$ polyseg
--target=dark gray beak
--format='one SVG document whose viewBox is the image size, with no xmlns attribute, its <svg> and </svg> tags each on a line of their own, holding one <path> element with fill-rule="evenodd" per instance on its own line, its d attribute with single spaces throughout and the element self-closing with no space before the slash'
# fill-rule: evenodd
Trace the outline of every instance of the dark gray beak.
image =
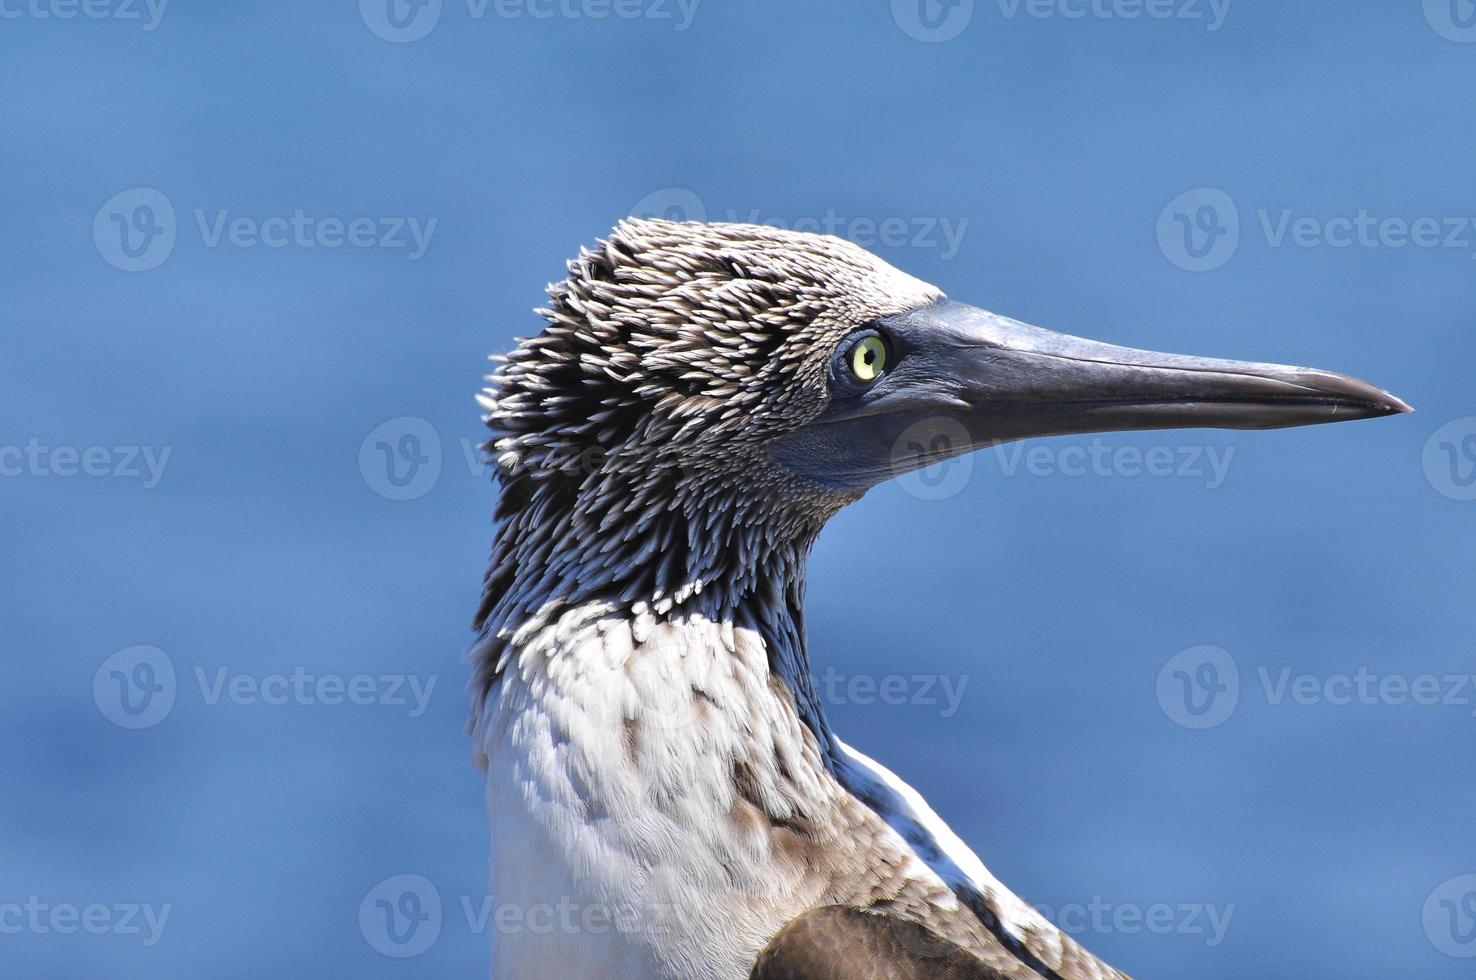
<svg viewBox="0 0 1476 980">
<path fill-rule="evenodd" d="M 859 487 L 970 450 L 1029 437 L 1132 430 L 1200 427 L 1266 429 L 1377 417 L 1412 411 L 1401 399 L 1366 382 L 1332 372 L 1282 365 L 1158 353 L 1111 345 L 1035 327 L 960 303 L 944 301 L 879 321 L 876 328 L 891 347 L 894 367 L 876 386 L 853 397 L 836 396 L 821 419 L 775 453 L 783 463 L 832 485 Z M 919 426 L 936 433 L 918 438 Z M 910 456 L 901 446 L 918 447 Z"/>
<path fill-rule="evenodd" d="M 1368 418 L 1412 411 L 1401 399 L 1366 382 L 1337 373 L 1300 367 L 1151 352 L 1111 345 L 1035 327 L 962 304 L 946 303 L 895 318 L 898 338 L 929 336 L 936 383 L 956 389 L 982 439 L 990 442 L 1034 436 L 1106 431 L 1192 427 L 1264 429 Z"/>
</svg>

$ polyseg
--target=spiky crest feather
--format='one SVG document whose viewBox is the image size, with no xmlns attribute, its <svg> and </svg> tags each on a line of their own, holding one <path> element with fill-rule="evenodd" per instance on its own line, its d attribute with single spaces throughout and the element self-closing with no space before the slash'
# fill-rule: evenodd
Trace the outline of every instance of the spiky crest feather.
<svg viewBox="0 0 1476 980">
<path fill-rule="evenodd" d="M 795 477 L 769 459 L 766 444 L 816 418 L 826 406 L 828 360 L 844 336 L 871 320 L 935 299 L 941 294 L 846 241 L 762 226 L 630 219 L 568 263 L 568 278 L 550 286 L 543 333 L 520 341 L 492 375 L 481 399 L 493 437 L 485 444 L 501 487 L 493 552 L 475 625 L 484 635 L 476 684 L 482 693 L 500 669 L 499 633 L 550 599 L 568 603 L 601 597 L 620 604 L 642 603 L 667 616 L 694 602 L 708 615 L 734 615 L 745 596 L 788 617 L 802 606 L 804 557 L 824 522 L 854 497 Z"/>
</svg>

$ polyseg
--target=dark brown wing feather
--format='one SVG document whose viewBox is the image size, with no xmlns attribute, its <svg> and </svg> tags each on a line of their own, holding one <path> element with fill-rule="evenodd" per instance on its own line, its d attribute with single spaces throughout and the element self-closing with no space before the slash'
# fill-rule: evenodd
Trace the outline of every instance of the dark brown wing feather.
<svg viewBox="0 0 1476 980">
<path fill-rule="evenodd" d="M 943 938 L 922 925 L 890 915 L 842 906 L 828 906 L 810 910 L 786 925 L 760 953 L 749 980 L 1009 980 L 1005 975 L 993 970 L 966 949 Z"/>
</svg>

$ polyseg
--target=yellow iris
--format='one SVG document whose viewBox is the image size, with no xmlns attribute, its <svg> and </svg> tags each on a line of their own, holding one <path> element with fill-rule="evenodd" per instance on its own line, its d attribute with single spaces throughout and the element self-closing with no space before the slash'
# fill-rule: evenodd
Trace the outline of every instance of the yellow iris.
<svg viewBox="0 0 1476 980">
<path fill-rule="evenodd" d="M 870 382 L 879 377 L 885 368 L 887 353 L 885 345 L 878 337 L 868 336 L 859 341 L 852 350 L 850 357 L 850 367 L 855 377 L 864 382 Z"/>
</svg>

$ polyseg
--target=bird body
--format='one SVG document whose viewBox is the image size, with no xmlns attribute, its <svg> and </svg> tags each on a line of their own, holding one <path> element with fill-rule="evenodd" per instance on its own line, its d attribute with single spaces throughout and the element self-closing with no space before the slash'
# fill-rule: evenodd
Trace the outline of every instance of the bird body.
<svg viewBox="0 0 1476 980">
<path fill-rule="evenodd" d="M 949 301 L 938 291 L 840 239 L 747 225 L 630 221 L 570 263 L 568 279 L 551 287 L 545 329 L 504 358 L 483 398 L 500 489 L 496 535 L 477 626 L 474 733 L 486 770 L 495 900 L 520 911 L 521 928 L 495 930 L 493 976 L 690 980 L 881 980 L 928 976 L 1094 980 L 1123 977 L 1072 941 L 999 883 L 907 784 L 833 735 L 810 676 L 803 616 L 806 556 L 827 520 L 882 479 L 951 455 L 1035 434 L 1205 424 L 1250 428 L 1392 414 L 1405 406 L 1366 384 L 1324 372 L 1132 351 L 1045 331 Z"/>
<path fill-rule="evenodd" d="M 1005 972 L 1017 963 L 953 889 L 963 888 L 997 915 L 1010 937 L 1027 941 L 1055 963 L 1076 946 L 998 884 L 905 783 L 835 739 L 825 748 L 805 727 L 785 687 L 772 681 L 766 644 L 757 630 L 695 616 L 673 624 L 647 611 L 636 614 L 590 602 L 531 629 L 504 673 L 485 720 L 494 889 L 498 902 L 526 910 L 563 903 L 568 911 L 552 934 L 498 935 L 493 951 L 496 976 L 596 975 L 635 978 L 745 977 L 762 948 L 782 927 L 808 909 L 828 905 L 907 910 L 943 936 L 992 959 L 1005 976 L 1036 976 L 1029 972 Z"/>
</svg>

